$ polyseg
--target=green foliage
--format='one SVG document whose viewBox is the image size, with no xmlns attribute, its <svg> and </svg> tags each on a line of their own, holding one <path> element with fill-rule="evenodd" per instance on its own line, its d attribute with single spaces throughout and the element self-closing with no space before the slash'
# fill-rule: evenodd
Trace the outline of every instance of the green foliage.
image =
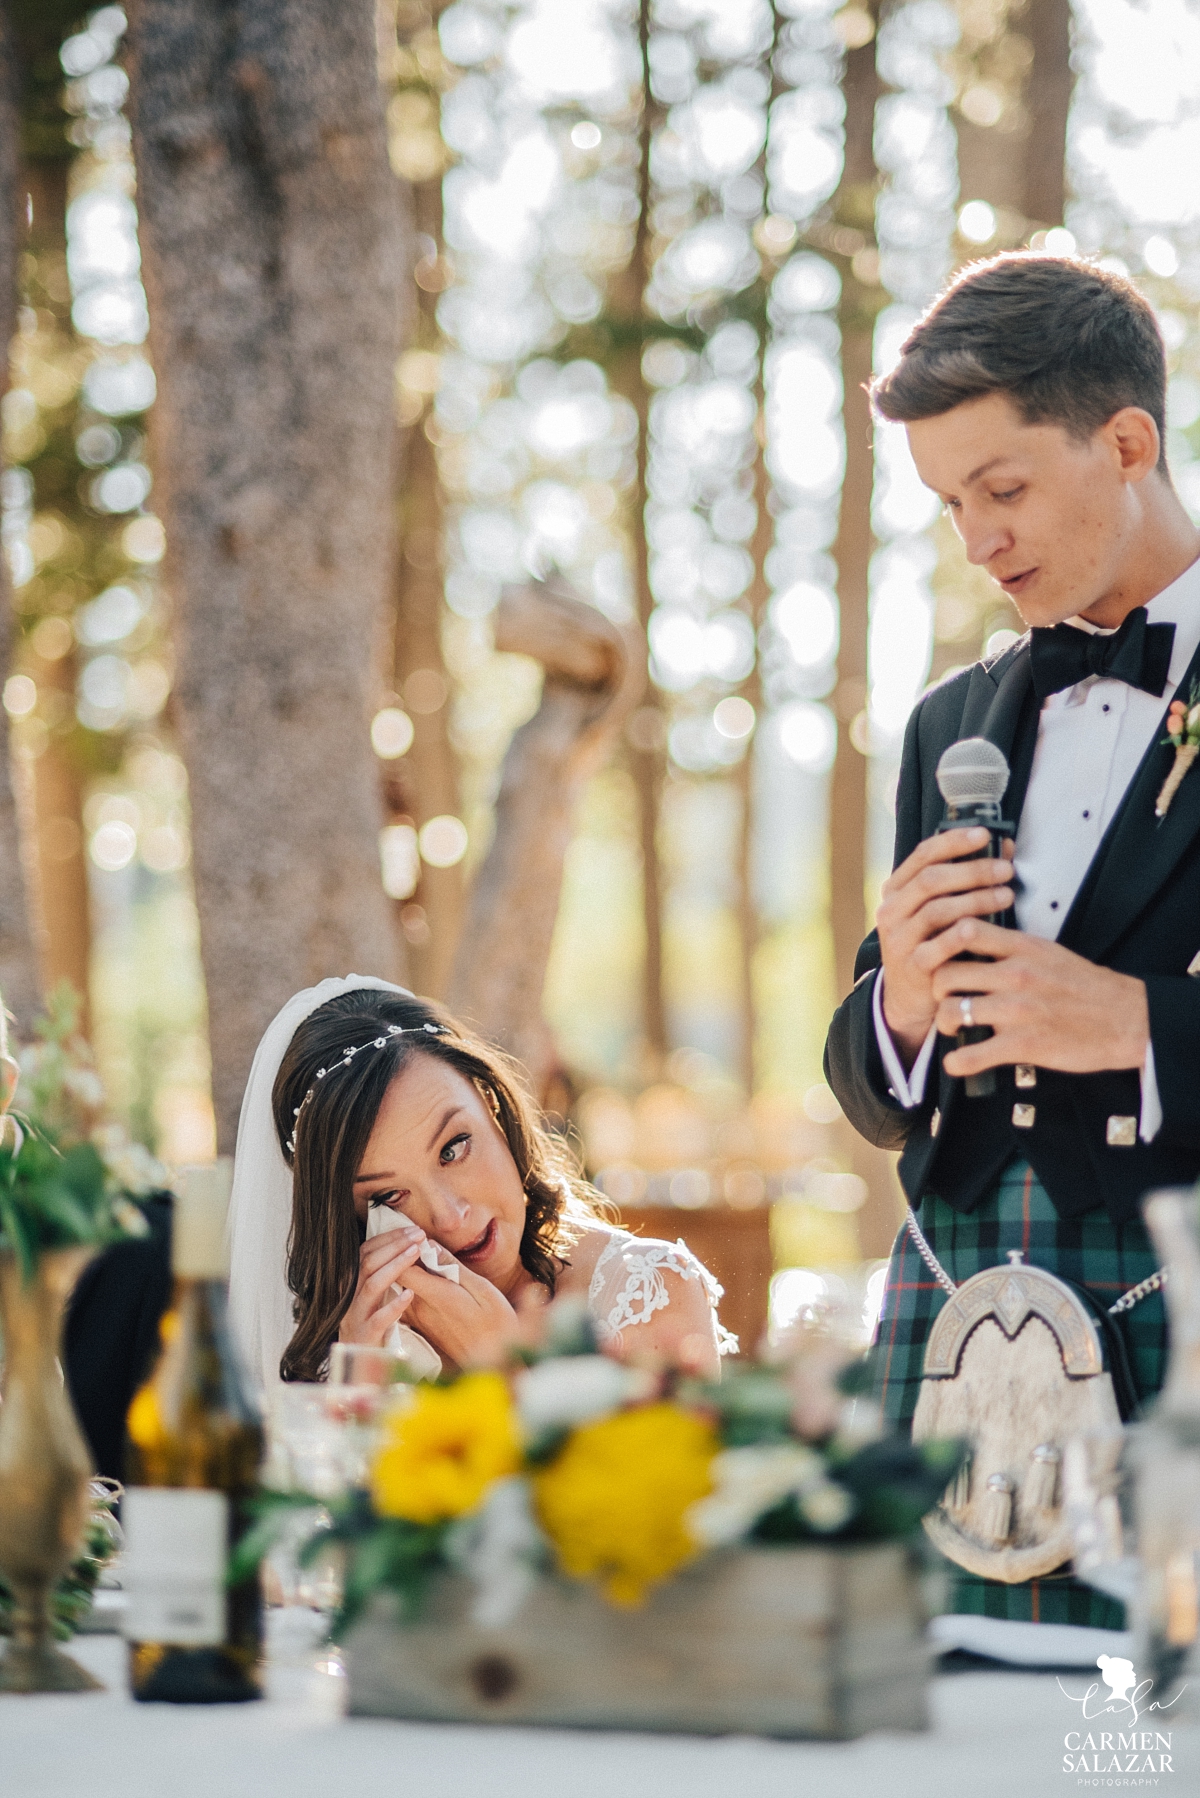
<svg viewBox="0 0 1200 1798">
<path fill-rule="evenodd" d="M 251 1525 L 234 1545 L 226 1568 L 226 1583 L 231 1586 L 241 1584 L 257 1570 L 284 1535 L 289 1513 L 296 1510 L 309 1511 L 318 1502 L 309 1494 L 263 1490 L 247 1502 L 246 1508 L 253 1519 Z"/>
<path fill-rule="evenodd" d="M 45 1012 L 34 1025 L 35 1042 L 19 1055 L 21 1075 L 14 1103 L 15 1115 L 33 1120 L 34 1126 L 61 1146 L 86 1139 L 103 1105 L 104 1095 L 88 1046 L 77 1030 L 81 1000 L 69 981 L 62 979 L 48 997 Z"/>
<path fill-rule="evenodd" d="M 846 1397 L 855 1397 L 864 1396 L 870 1392 L 874 1378 L 869 1359 L 864 1355 L 846 1364 L 839 1373 L 836 1380 L 837 1389 Z"/>
<path fill-rule="evenodd" d="M 861 1539 L 881 1539 L 913 1534 L 968 1456 L 968 1443 L 955 1440 L 934 1440 L 916 1443 L 899 1435 L 872 1441 L 842 1461 L 835 1453 L 830 1456 L 830 1475 L 850 1490 L 859 1504 L 850 1531 Z"/>
<path fill-rule="evenodd" d="M 780 1543 L 814 1539 L 852 1541 L 883 1540 L 913 1535 L 967 1456 L 967 1444 L 956 1441 L 912 1442 L 900 1435 L 883 1435 L 866 1442 L 844 1440 L 835 1433 L 810 1447 L 824 1459 L 826 1477 L 848 1491 L 855 1502 L 853 1512 L 839 1529 L 817 1528 L 806 1518 L 796 1494 L 790 1494 L 758 1520 L 749 1540 Z M 793 1442 L 798 1438 L 791 1418 L 797 1397 L 786 1368 L 757 1367 L 733 1372 L 717 1386 L 680 1393 L 690 1402 L 708 1403 L 717 1413 L 722 1440 L 727 1448 L 745 1448 Z M 833 1378 L 833 1389 L 846 1397 L 863 1397 L 870 1389 L 870 1371 L 864 1359 L 849 1360 Z"/>
<path fill-rule="evenodd" d="M 451 1523 L 421 1525 L 399 1519 L 380 1519 L 373 1513 L 367 1492 L 358 1490 L 323 1503 L 324 1516 L 299 1550 L 300 1565 L 308 1565 L 335 1546 L 344 1551 L 343 1603 L 330 1622 L 329 1639 L 336 1639 L 360 1616 L 377 1591 L 395 1593 L 403 1619 L 416 1617 L 430 1576 L 446 1565 L 445 1542 Z M 310 1494 L 261 1492 L 253 1502 L 256 1521 L 234 1549 L 227 1571 L 227 1584 L 238 1584 L 256 1571 L 285 1532 L 288 1515 L 298 1508 L 311 1509 L 316 1502 Z"/>
<path fill-rule="evenodd" d="M 917 1444 L 901 1437 L 888 1437 L 867 1445 L 833 1472 L 859 1498 L 858 1526 L 873 1539 L 913 1533 L 969 1456 L 969 1444 L 959 1440 L 931 1440 Z"/>
<path fill-rule="evenodd" d="M 806 1518 L 793 1493 L 759 1519 L 748 1539 L 755 1542 L 779 1544 L 816 1539 L 824 1541 L 881 1541 L 913 1536 L 966 1456 L 967 1444 L 955 1442 L 912 1443 L 896 1436 L 875 1441 L 842 1459 L 831 1453 L 826 1468 L 831 1479 L 851 1492 L 857 1507 L 840 1530 L 816 1529 Z"/>
<path fill-rule="evenodd" d="M 451 1524 L 421 1525 L 398 1519 L 376 1520 L 360 1534 L 340 1533 L 337 1520 L 330 1540 L 345 1542 L 347 1555 L 342 1606 L 330 1629 L 335 1638 L 358 1618 L 378 1590 L 395 1594 L 403 1620 L 417 1617 L 429 1579 L 447 1563 L 443 1545 Z M 321 1541 L 310 1542 L 308 1559 L 322 1551 Z"/>
<path fill-rule="evenodd" d="M 106 1189 L 107 1183 L 103 1160 L 91 1144 L 79 1144 L 64 1153 L 30 1128 L 18 1152 L 7 1146 L 0 1153 L 0 1247 L 14 1251 L 26 1282 L 32 1279 L 39 1253 L 48 1249 L 101 1244 L 118 1239 L 128 1232 L 116 1221 Z"/>
<path fill-rule="evenodd" d="M 126 1197 L 123 1183 L 111 1171 L 90 1137 L 99 1121 L 104 1095 L 85 1046 L 75 1034 L 78 1000 L 65 982 L 51 997 L 47 1013 L 35 1029 L 40 1040 L 22 1055 L 15 1119 L 19 1127 L 17 1141 L 7 1132 L 0 1153 L 0 1248 L 15 1253 L 25 1282 L 32 1279 L 39 1254 L 50 1249 L 102 1245 L 146 1232 L 144 1217 Z"/>
<path fill-rule="evenodd" d="M 679 1395 L 682 1402 L 698 1405 L 716 1412 L 723 1444 L 729 1448 L 790 1441 L 794 1439 L 791 1417 L 796 1397 L 779 1371 L 768 1367 L 747 1367 L 730 1370 L 719 1383 L 686 1382 L 680 1385 Z"/>
</svg>

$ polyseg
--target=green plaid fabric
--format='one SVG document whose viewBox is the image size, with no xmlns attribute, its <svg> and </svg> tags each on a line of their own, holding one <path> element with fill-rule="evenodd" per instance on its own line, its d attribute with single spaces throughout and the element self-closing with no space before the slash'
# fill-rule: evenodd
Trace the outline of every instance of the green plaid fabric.
<svg viewBox="0 0 1200 1798">
<path fill-rule="evenodd" d="M 934 1195 L 926 1195 L 917 1211 L 922 1230 L 943 1268 L 957 1284 L 990 1267 L 1004 1264 L 1009 1250 L 1020 1249 L 1027 1262 L 1085 1288 L 1105 1307 L 1153 1272 L 1158 1263 L 1141 1220 L 1115 1225 L 1102 1208 L 1074 1218 L 1061 1218 L 1029 1164 L 1015 1159 L 974 1211 L 962 1213 Z M 877 1395 L 890 1421 L 908 1431 L 917 1404 L 926 1341 L 946 1295 L 920 1257 L 908 1228 L 902 1228 L 892 1251 L 877 1337 L 871 1353 Z M 1124 1606 L 1063 1574 L 1012 1587 L 953 1569 L 949 1611 L 1024 1621 L 1056 1622 L 1115 1629 L 1125 1628 Z M 1167 1350 L 1165 1309 L 1161 1293 L 1153 1293 L 1121 1316 L 1135 1388 L 1142 1403 L 1152 1397 L 1164 1382 Z"/>
</svg>

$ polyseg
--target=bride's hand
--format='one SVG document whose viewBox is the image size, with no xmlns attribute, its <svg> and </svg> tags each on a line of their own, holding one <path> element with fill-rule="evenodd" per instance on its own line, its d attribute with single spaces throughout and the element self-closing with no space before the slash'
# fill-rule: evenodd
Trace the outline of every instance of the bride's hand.
<svg viewBox="0 0 1200 1798">
<path fill-rule="evenodd" d="M 382 1347 L 392 1328 L 410 1308 L 415 1297 L 407 1278 L 424 1240 L 424 1232 L 406 1227 L 367 1239 L 361 1246 L 359 1276 L 354 1297 L 340 1324 L 338 1338 L 340 1342 Z M 399 1296 L 392 1292 L 393 1284 L 401 1288 Z"/>
<path fill-rule="evenodd" d="M 443 1357 L 461 1367 L 492 1359 L 518 1335 L 518 1315 L 506 1297 L 492 1283 L 459 1264 L 459 1283 L 433 1273 L 416 1262 L 404 1276 L 415 1297 L 407 1321 L 424 1336 Z"/>
</svg>

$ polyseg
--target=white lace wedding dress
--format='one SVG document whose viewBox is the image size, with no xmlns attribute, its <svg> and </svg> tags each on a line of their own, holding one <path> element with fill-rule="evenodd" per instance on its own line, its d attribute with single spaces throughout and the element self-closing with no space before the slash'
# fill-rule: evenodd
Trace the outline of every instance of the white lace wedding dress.
<svg viewBox="0 0 1200 1798">
<path fill-rule="evenodd" d="M 612 1228 L 594 1268 L 588 1291 L 588 1311 L 607 1346 L 626 1349 L 634 1345 L 626 1332 L 650 1321 L 654 1314 L 670 1305 L 670 1293 L 663 1274 L 671 1273 L 689 1281 L 700 1280 L 708 1298 L 718 1350 L 722 1355 L 736 1353 L 739 1341 L 720 1324 L 717 1308 L 724 1289 L 681 1239 L 673 1244 L 662 1240 L 641 1238 L 619 1228 Z"/>
</svg>

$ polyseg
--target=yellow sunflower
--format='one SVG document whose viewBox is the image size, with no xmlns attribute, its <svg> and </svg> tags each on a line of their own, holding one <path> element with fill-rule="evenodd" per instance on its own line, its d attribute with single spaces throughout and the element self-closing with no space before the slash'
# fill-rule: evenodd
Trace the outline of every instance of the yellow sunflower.
<svg viewBox="0 0 1200 1798">
<path fill-rule="evenodd" d="M 426 1385 L 418 1388 L 411 1404 L 390 1418 L 372 1468 L 371 1489 L 374 1508 L 378 1515 L 427 1524 L 462 1515 L 474 1509 L 491 1483 L 518 1470 L 521 1460 L 519 1434 L 506 1382 L 497 1372 L 468 1373 L 449 1387 Z"/>
<path fill-rule="evenodd" d="M 719 1445 L 711 1424 L 666 1402 L 618 1414 L 575 1430 L 556 1459 L 533 1475 L 537 1513 L 565 1572 L 577 1578 L 598 1578 L 611 1602 L 625 1607 L 640 1604 L 650 1586 L 665 1579 L 695 1554 L 700 1546 L 684 1524 L 688 1508 L 712 1489 L 711 1465 Z"/>
</svg>

